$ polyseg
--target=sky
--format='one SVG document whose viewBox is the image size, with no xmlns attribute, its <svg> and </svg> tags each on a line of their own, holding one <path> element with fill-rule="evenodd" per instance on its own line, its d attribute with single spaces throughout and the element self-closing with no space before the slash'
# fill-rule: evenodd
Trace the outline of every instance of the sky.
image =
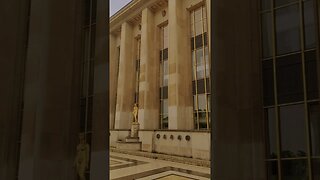
<svg viewBox="0 0 320 180">
<path fill-rule="evenodd" d="M 109 8 L 110 8 L 109 10 L 110 12 L 108 13 L 110 13 L 109 17 L 110 17 L 123 7 L 131 1 L 132 0 L 110 0 L 109 3 L 110 1 Z"/>
</svg>

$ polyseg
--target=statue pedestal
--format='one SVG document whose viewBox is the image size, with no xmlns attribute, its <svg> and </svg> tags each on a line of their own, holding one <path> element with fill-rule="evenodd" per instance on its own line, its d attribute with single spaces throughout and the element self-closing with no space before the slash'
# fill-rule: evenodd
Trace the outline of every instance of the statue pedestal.
<svg viewBox="0 0 320 180">
<path fill-rule="evenodd" d="M 129 150 L 140 151 L 141 149 L 141 144 L 142 144 L 139 140 L 138 134 L 139 128 L 139 123 L 137 122 L 133 122 L 131 128 L 131 130 L 130 135 L 129 135 L 126 137 L 124 142 L 117 141 L 117 148 L 120 149 Z"/>
<path fill-rule="evenodd" d="M 133 138 L 138 138 L 139 124 L 138 122 L 133 122 L 131 128 L 130 137 Z"/>
</svg>

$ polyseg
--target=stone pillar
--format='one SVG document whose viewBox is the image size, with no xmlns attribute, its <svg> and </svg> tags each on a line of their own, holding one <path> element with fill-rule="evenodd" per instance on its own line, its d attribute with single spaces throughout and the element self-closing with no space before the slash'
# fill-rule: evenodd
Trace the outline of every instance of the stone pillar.
<svg viewBox="0 0 320 180">
<path fill-rule="evenodd" d="M 24 89 L 24 110 L 22 127 L 20 157 L 19 174 L 19 180 L 40 180 L 44 179 L 53 180 L 67 180 L 74 179 L 76 174 L 73 165 L 78 140 L 77 136 L 79 129 L 79 99 L 80 79 L 81 39 L 81 14 L 79 13 L 80 7 L 77 0 L 70 0 L 61 7 L 61 2 L 54 0 L 48 0 L 46 1 L 31 1 L 31 6 L 29 30 L 29 39 L 26 65 Z"/>
<path fill-rule="evenodd" d="M 213 84 L 213 131 L 213 154 L 212 158 L 213 162 L 213 180 L 266 180 L 266 173 L 264 138 L 264 128 L 262 94 L 261 62 L 259 54 L 260 49 L 259 22 L 259 6 L 257 0 L 245 0 L 241 1 L 237 0 L 213 0 L 212 19 L 212 38 Z"/>
<path fill-rule="evenodd" d="M 142 19 L 141 26 L 142 24 L 141 37 L 141 51 L 140 74 L 139 97 L 139 121 L 141 129 L 159 129 L 159 110 L 160 106 L 159 99 L 159 69 L 160 63 L 156 52 L 158 52 L 154 42 L 160 42 L 155 40 L 155 36 L 156 28 L 154 24 L 154 15 L 150 9 L 147 8 L 142 11 Z"/>
<path fill-rule="evenodd" d="M 121 27 L 121 37 L 120 54 L 119 73 L 117 91 L 116 117 L 115 118 L 115 129 L 130 129 L 133 116 L 132 115 L 133 106 L 134 102 L 135 84 L 135 66 L 133 42 L 134 41 L 133 34 L 133 29 L 131 25 L 126 22 L 124 22 Z"/>
<path fill-rule="evenodd" d="M 117 84 L 118 76 L 117 78 L 118 65 L 118 61 L 119 61 L 118 57 L 119 55 L 117 49 L 116 42 L 116 38 L 114 35 L 110 34 L 109 37 L 109 62 L 110 66 L 109 71 L 109 110 L 109 126 L 111 130 L 112 128 L 113 130 L 115 121 L 116 105 Z"/>
<path fill-rule="evenodd" d="M 168 89 L 169 97 L 168 95 L 169 107 L 169 129 L 193 129 L 193 111 L 192 88 L 192 73 L 191 50 L 190 35 L 186 29 L 189 29 L 188 23 L 189 11 L 182 7 L 184 1 L 178 0 L 170 0 L 169 3 L 169 15 L 168 13 L 169 19 L 169 59 L 168 57 L 169 65 L 169 85 Z"/>
<path fill-rule="evenodd" d="M 110 58 L 109 60 L 108 55 L 106 49 L 108 49 L 108 30 L 106 22 L 106 17 L 108 17 L 107 8 L 107 1 L 103 0 L 97 0 L 97 10 L 95 46 L 94 71 L 94 89 L 93 104 L 92 127 L 91 148 L 90 171 L 90 180 L 94 180 L 109 179 L 108 172 L 108 152 L 109 146 L 108 142 L 109 136 L 109 124 L 107 120 L 109 117 L 108 107 L 109 105 L 109 90 L 110 92 L 108 81 Z"/>
</svg>

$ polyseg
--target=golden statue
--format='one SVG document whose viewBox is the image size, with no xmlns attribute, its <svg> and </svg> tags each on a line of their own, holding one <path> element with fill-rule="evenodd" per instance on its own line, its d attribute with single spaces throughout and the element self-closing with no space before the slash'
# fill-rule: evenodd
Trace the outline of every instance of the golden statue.
<svg viewBox="0 0 320 180">
<path fill-rule="evenodd" d="M 89 144 L 87 144 L 85 140 L 85 136 L 84 133 L 80 133 L 79 136 L 80 143 L 77 146 L 77 151 L 76 158 L 74 164 L 76 168 L 78 176 L 79 176 L 80 180 L 86 180 L 85 174 L 85 170 L 88 169 L 89 163 L 89 153 L 90 149 L 89 148 Z"/>
<path fill-rule="evenodd" d="M 135 102 L 132 113 L 133 115 L 133 122 L 136 123 L 138 122 L 138 112 L 139 108 L 138 110 L 138 104 L 136 103 Z"/>
</svg>

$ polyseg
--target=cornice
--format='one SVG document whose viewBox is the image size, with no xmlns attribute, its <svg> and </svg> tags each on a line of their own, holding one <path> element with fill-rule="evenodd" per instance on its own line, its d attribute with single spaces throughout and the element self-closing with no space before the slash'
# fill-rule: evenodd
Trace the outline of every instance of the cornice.
<svg viewBox="0 0 320 180">
<path fill-rule="evenodd" d="M 151 7 L 152 5 L 161 0 L 133 0 L 125 6 L 112 16 L 110 17 L 109 28 L 109 32 L 112 33 L 113 33 L 120 29 L 122 23 L 127 22 L 131 19 L 132 19 L 140 15 L 142 11 L 142 10 L 146 8 Z"/>
</svg>

